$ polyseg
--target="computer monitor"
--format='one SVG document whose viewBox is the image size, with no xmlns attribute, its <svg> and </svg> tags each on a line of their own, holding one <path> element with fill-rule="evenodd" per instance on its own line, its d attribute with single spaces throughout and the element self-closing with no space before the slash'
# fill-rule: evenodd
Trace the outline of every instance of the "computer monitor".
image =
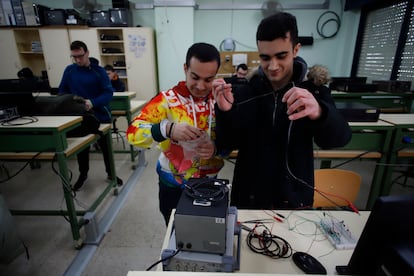
<svg viewBox="0 0 414 276">
<path fill-rule="evenodd" d="M 17 108 L 19 115 L 23 116 L 28 115 L 34 115 L 37 113 L 37 109 L 35 99 L 33 92 L 42 90 L 47 91 L 48 84 L 44 88 L 46 89 L 39 89 L 43 86 L 43 81 L 41 81 L 37 78 L 32 78 L 28 79 L 6 79 L 0 80 L 0 108 L 8 108 L 13 107 Z"/>
<path fill-rule="evenodd" d="M 90 12 L 90 24 L 91 26 L 100 27 L 107 27 L 111 26 L 110 18 L 109 13 L 108 11 L 101 10 L 98 10 Z"/>
<path fill-rule="evenodd" d="M 386 275 L 383 270 L 386 270 L 386 266 L 391 250 L 393 250 L 401 244 L 414 244 L 414 195 L 395 195 L 379 197 L 376 201 L 348 264 L 345 266 L 337 266 L 337 273 L 344 275 Z M 411 260 L 411 267 L 414 267 L 414 260 Z M 410 249 L 414 252 L 414 248 Z"/>
</svg>

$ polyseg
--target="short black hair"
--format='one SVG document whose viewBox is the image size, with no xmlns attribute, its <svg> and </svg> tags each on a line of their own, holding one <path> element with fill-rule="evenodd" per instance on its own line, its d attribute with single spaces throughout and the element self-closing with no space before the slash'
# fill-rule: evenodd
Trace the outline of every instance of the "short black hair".
<svg viewBox="0 0 414 276">
<path fill-rule="evenodd" d="M 294 47 L 299 41 L 298 38 L 298 31 L 296 17 L 291 14 L 284 12 L 278 12 L 263 19 L 260 23 L 257 30 L 256 37 L 256 41 L 272 41 L 278 38 L 286 38 L 288 33 L 290 33 L 291 40 Z"/>
<path fill-rule="evenodd" d="M 87 45 L 82 41 L 75 40 L 77 41 L 73 41 L 70 46 L 70 50 L 76 50 L 83 49 L 86 53 L 88 50 Z"/>
<path fill-rule="evenodd" d="M 206 43 L 195 43 L 188 49 L 186 57 L 186 63 L 187 67 L 189 67 L 191 58 L 194 57 L 196 58 L 203 63 L 206 62 L 216 61 L 218 65 L 217 69 L 218 68 L 220 67 L 220 55 L 216 47 L 210 44 Z"/>
<path fill-rule="evenodd" d="M 104 68 L 106 71 L 110 71 L 114 72 L 115 70 L 113 66 L 108 64 L 109 65 L 105 65 Z"/>
<path fill-rule="evenodd" d="M 243 70 L 248 70 L 248 66 L 244 63 L 239 64 L 236 68 L 236 72 L 237 71 L 241 68 Z"/>
<path fill-rule="evenodd" d="M 17 76 L 20 78 L 34 78 L 34 75 L 31 69 L 27 67 L 26 67 L 22 68 L 22 69 L 18 71 Z"/>
</svg>

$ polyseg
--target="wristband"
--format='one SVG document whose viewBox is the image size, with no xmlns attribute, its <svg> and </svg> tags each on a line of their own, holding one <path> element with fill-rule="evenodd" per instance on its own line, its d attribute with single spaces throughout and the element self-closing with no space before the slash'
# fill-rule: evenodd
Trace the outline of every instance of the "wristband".
<svg viewBox="0 0 414 276">
<path fill-rule="evenodd" d="M 170 126 L 169 130 L 167 134 L 167 137 L 171 139 L 171 135 L 174 124 L 174 122 L 172 122 Z"/>
</svg>

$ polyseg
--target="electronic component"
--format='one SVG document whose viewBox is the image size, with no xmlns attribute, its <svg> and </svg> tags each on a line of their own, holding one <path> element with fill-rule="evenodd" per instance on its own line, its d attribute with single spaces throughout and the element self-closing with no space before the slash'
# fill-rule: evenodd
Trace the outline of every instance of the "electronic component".
<svg viewBox="0 0 414 276">
<path fill-rule="evenodd" d="M 411 81 L 406 81 L 388 80 L 373 80 L 372 83 L 378 85 L 378 91 L 395 92 L 409 92 L 411 88 Z"/>
<path fill-rule="evenodd" d="M 5 122 L 10 121 L 14 119 L 19 118 L 20 116 L 18 112 L 17 107 L 0 107 L 0 122 Z"/>
<path fill-rule="evenodd" d="M 324 218 L 319 222 L 319 226 L 322 231 L 335 248 L 339 250 L 351 249 L 355 248 L 356 244 L 356 240 L 351 233 L 348 228 L 347 229 L 342 221 L 337 221 L 333 218 Z"/>
<path fill-rule="evenodd" d="M 122 53 L 122 49 L 118 48 L 102 48 L 102 53 Z"/>
<path fill-rule="evenodd" d="M 177 245 L 182 244 L 182 250 L 188 251 L 212 253 L 218 253 L 223 254 L 226 250 L 226 222 L 228 210 L 228 187 L 227 189 L 228 180 L 203 178 L 199 179 L 190 179 L 187 184 L 186 190 L 184 190 L 177 206 L 174 218 Z"/>
<path fill-rule="evenodd" d="M 337 109 L 348 122 L 375 122 L 379 120 L 380 109 L 376 107 L 371 106 L 358 102 L 337 102 L 336 105 Z"/>
<path fill-rule="evenodd" d="M 163 271 L 189 271 L 212 272 L 232 272 L 240 269 L 240 242 L 241 240 L 240 227 L 237 223 L 237 208 L 230 206 L 228 210 L 226 244 L 226 250 L 223 254 L 205 253 L 186 251 L 181 251 L 174 255 L 177 251 L 176 242 L 176 234 L 175 229 L 172 231 L 168 247 L 162 251 L 161 256 L 163 260 Z M 237 237 L 237 247 L 234 243 L 236 235 Z"/>
</svg>

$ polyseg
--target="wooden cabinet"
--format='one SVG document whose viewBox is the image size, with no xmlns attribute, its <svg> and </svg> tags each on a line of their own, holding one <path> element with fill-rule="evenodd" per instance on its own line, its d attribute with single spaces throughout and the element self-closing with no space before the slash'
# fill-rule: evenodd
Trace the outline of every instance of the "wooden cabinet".
<svg viewBox="0 0 414 276">
<path fill-rule="evenodd" d="M 139 28 L 123 28 L 124 46 L 125 51 L 126 69 L 128 80 L 128 90 L 137 92 L 137 99 L 142 100 L 150 100 L 158 91 L 158 85 L 156 69 L 155 48 L 153 29 L 141 27 Z"/>
<path fill-rule="evenodd" d="M 12 29 L 0 29 L 0 49 L 1 47 L 0 56 L 1 63 L 0 70 L 0 79 L 13 79 L 17 78 L 17 72 L 22 68 L 18 51 L 16 45 L 14 33 Z"/>
<path fill-rule="evenodd" d="M 58 87 L 66 66 L 72 63 L 70 55 L 70 43 L 75 40 L 81 40 L 87 44 L 91 57 L 97 58 L 102 66 L 109 64 L 113 66 L 121 78 L 126 84 L 126 90 L 136 92 L 136 100 L 150 100 L 158 91 L 158 83 L 156 69 L 154 34 L 152 28 L 140 27 L 111 27 L 94 28 L 65 26 L 67 27 L 9 28 L 0 30 L 0 56 L 2 63 L 0 67 L 0 79 L 17 78 L 17 72 L 24 67 L 30 67 L 36 76 L 41 76 L 43 71 L 47 71 L 48 76 L 51 87 Z"/>
<path fill-rule="evenodd" d="M 67 29 L 65 28 L 40 28 L 39 32 L 44 54 L 44 65 L 45 63 L 49 81 L 50 87 L 58 87 L 60 83 L 65 67 L 71 64 L 70 49 L 70 44 Z"/>
<path fill-rule="evenodd" d="M 100 59 L 100 54 L 99 45 L 97 37 L 97 32 L 96 28 L 71 28 L 67 31 L 69 31 L 69 39 L 71 44 L 74 40 L 79 40 L 85 42 L 88 48 L 89 52 L 89 56 L 98 59 L 100 65 L 104 67 L 104 65 Z"/>
<path fill-rule="evenodd" d="M 100 57 L 101 65 L 104 66 L 107 64 L 113 65 L 120 77 L 126 84 L 126 90 L 136 92 L 136 98 L 139 100 L 150 100 L 158 91 L 158 86 L 156 70 L 155 47 L 153 29 L 141 27 L 139 28 L 97 28 L 97 32 L 100 50 Z"/>
<path fill-rule="evenodd" d="M 17 78 L 17 72 L 24 67 L 29 67 L 35 75 L 41 75 L 41 73 L 45 68 L 44 58 L 38 29 L 36 28 L 20 28 L 16 29 L 4 29 L 0 31 L 1 54 L 0 55 L 2 63 L 0 74 L 2 79 L 6 79 Z"/>
</svg>

